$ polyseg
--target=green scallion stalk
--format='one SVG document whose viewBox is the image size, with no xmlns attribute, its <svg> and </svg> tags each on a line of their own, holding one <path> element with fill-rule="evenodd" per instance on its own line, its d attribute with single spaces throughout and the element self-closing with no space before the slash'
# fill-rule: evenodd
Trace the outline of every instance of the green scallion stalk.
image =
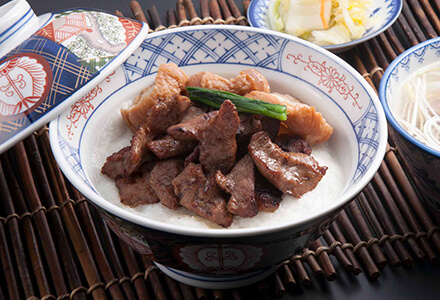
<svg viewBox="0 0 440 300">
<path fill-rule="evenodd" d="M 220 108 L 222 104 L 225 100 L 230 100 L 236 107 L 238 112 L 257 114 L 277 119 L 283 121 L 287 120 L 286 105 L 273 104 L 260 100 L 251 99 L 233 93 L 216 90 L 212 90 L 198 87 L 187 87 L 188 93 L 191 100 L 205 104 L 215 108 Z"/>
</svg>

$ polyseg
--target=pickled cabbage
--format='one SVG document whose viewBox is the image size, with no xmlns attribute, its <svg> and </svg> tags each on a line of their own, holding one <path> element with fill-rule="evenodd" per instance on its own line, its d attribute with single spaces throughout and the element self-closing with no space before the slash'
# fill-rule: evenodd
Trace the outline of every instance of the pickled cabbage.
<svg viewBox="0 0 440 300">
<path fill-rule="evenodd" d="M 369 18 L 372 5 L 372 0 L 270 0 L 268 13 L 271 29 L 278 31 L 287 33 L 310 41 L 321 46 L 341 44 L 360 38 L 370 26 Z"/>
</svg>

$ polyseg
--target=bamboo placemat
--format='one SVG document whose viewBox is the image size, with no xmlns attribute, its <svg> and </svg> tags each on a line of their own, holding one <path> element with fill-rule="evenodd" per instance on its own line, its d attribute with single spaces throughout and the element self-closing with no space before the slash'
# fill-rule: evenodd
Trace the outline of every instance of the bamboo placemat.
<svg viewBox="0 0 440 300">
<path fill-rule="evenodd" d="M 399 159 L 398 150 L 390 146 L 377 174 L 360 195 L 343 210 L 323 236 L 300 254 L 294 256 L 270 277 L 256 285 L 238 290 L 220 291 L 203 290 L 180 284 L 161 273 L 150 261 L 131 250 L 112 233 L 96 211 L 63 176 L 52 155 L 46 126 L 0 157 L 0 195 L 3 204 L 0 208 L 0 255 L 3 272 L 0 272 L 0 299 L 212 299 L 241 299 L 260 294 L 279 297 L 301 285 L 308 287 L 317 276 L 332 281 L 339 277 L 329 255 L 333 255 L 347 273 L 378 279 L 386 266 L 397 268 L 403 264 L 408 266 L 417 261 L 427 261 L 431 264 L 439 264 L 440 240 L 439 224 L 423 204 L 417 190 L 404 170 Z M 374 39 L 342 54 L 343 58 L 351 63 L 376 90 L 386 68 L 393 59 L 407 48 L 440 34 L 440 1 L 409 0 L 404 2 L 403 12 L 394 26 Z M 247 25 L 247 21 L 233 0 L 200 0 L 200 15 L 198 15 L 191 0 L 177 0 L 176 9 L 167 10 L 167 28 L 162 24 L 157 9 L 153 6 L 148 9 L 150 27 L 155 31 L 181 26 L 204 24 L 234 24 Z M 134 18 L 147 22 L 147 18 L 138 2 L 132 1 L 130 5 Z M 243 9 L 247 9 L 250 1 L 243 1 Z"/>
</svg>

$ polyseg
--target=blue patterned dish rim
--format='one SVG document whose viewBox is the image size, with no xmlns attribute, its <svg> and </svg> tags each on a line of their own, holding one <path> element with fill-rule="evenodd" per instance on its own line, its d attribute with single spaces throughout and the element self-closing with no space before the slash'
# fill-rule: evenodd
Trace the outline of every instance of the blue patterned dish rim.
<svg viewBox="0 0 440 300">
<path fill-rule="evenodd" d="M 391 80 L 399 81 L 399 72 L 405 72 L 409 74 L 411 70 L 409 64 L 415 61 L 421 66 L 424 62 L 425 65 L 433 63 L 433 61 L 426 61 L 425 56 L 430 51 L 434 51 L 437 58 L 440 58 L 440 36 L 432 39 L 425 41 L 410 48 L 401 54 L 395 59 L 392 62 L 385 71 L 380 83 L 379 92 L 379 96 L 389 123 L 404 137 L 413 144 L 430 154 L 440 158 L 440 152 L 426 145 L 415 138 L 404 129 L 394 117 L 393 113 L 392 113 L 388 103 L 388 99 L 390 92 L 390 86 Z M 398 92 L 396 90 L 392 92 Z"/>
<path fill-rule="evenodd" d="M 202 25 L 168 30 L 150 34 L 128 60 L 116 70 L 114 77 L 124 82 L 101 83 L 103 97 L 98 96 L 92 111 L 78 126 L 82 132 L 70 141 L 66 136 L 65 115 L 60 115 L 50 123 L 50 138 L 53 151 L 62 170 L 69 180 L 88 198 L 105 210 L 122 218 L 144 226 L 173 233 L 197 236 L 229 237 L 242 234 L 253 235 L 272 232 L 293 226 L 299 226 L 317 219 L 340 208 L 359 193 L 362 188 L 369 182 L 377 170 L 385 153 L 387 135 L 385 114 L 374 91 L 360 74 L 342 59 L 318 46 L 295 37 L 267 30 L 249 27 L 238 27 L 211 25 Z M 256 67 L 294 77 L 283 68 L 290 70 L 290 66 L 283 65 L 284 62 L 302 65 L 297 67 L 305 70 L 314 83 L 308 82 L 302 78 L 298 79 L 311 86 L 322 85 L 317 90 L 322 96 L 331 100 L 345 115 L 351 124 L 356 140 L 358 155 L 355 170 L 348 181 L 349 185 L 343 193 L 342 198 L 336 205 L 303 221 L 275 226 L 221 230 L 215 229 L 201 229 L 193 230 L 150 220 L 128 212 L 101 198 L 87 177 L 80 158 L 87 154 L 81 152 L 81 142 L 86 128 L 94 113 L 98 112 L 103 103 L 131 84 L 137 84 L 144 77 L 156 74 L 159 64 L 172 62 L 180 66 L 238 65 L 245 67 Z M 338 86 L 322 77 L 316 78 L 317 67 L 324 72 L 330 72 L 332 80 L 341 80 Z M 310 52 L 308 58 L 283 52 L 299 48 Z M 328 94 L 339 93 L 340 103 L 336 103 Z M 259 53 L 250 47 L 261 47 L 266 53 Z M 310 53 L 326 61 L 313 61 L 314 56 Z M 220 45 L 229 49 L 221 49 L 210 44 Z M 352 112 L 350 116 L 339 105 Z M 282 56 L 287 53 L 285 62 Z M 180 42 L 173 41 L 173 37 Z M 145 60 L 141 56 L 150 58 Z M 356 101 L 358 98 L 362 106 Z"/>
<path fill-rule="evenodd" d="M 399 16 L 403 6 L 403 0 L 373 0 L 375 7 L 371 14 L 371 18 L 377 15 L 381 12 L 385 12 L 386 16 L 380 24 L 376 24 L 366 31 L 366 33 L 359 39 L 346 43 L 334 45 L 322 46 L 324 48 L 331 51 L 345 49 L 349 48 L 366 41 L 380 34 L 393 24 Z M 269 6 L 270 0 L 252 0 L 249 6 L 247 14 L 248 20 L 251 26 L 258 28 L 271 29 L 268 20 L 267 12 Z"/>
</svg>

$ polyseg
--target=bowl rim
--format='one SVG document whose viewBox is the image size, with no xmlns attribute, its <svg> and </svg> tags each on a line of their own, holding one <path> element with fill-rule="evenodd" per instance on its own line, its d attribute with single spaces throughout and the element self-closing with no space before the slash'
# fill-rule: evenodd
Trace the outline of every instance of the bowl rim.
<svg viewBox="0 0 440 300">
<path fill-rule="evenodd" d="M 388 121 L 397 132 L 401 135 L 407 140 L 422 150 L 432 155 L 440 158 L 440 152 L 426 145 L 408 133 L 399 123 L 395 118 L 389 106 L 387 97 L 386 88 L 389 81 L 392 77 L 392 73 L 399 64 L 410 55 L 416 51 L 420 49 L 428 46 L 433 43 L 440 42 L 440 37 L 435 37 L 437 38 L 430 39 L 414 46 L 408 49 L 402 53 L 396 58 L 392 62 L 387 68 L 382 77 L 379 88 L 379 97 L 385 112 Z"/>
<path fill-rule="evenodd" d="M 312 223 L 340 209 L 355 197 L 371 180 L 378 169 L 382 161 L 385 154 L 388 134 L 385 114 L 376 92 L 360 74 L 349 64 L 334 54 L 316 45 L 298 38 L 269 30 L 246 26 L 212 25 L 197 25 L 189 27 L 181 27 L 153 33 L 149 34 L 146 39 L 153 38 L 165 34 L 172 34 L 176 32 L 203 30 L 214 30 L 219 29 L 228 30 L 243 31 L 273 35 L 300 43 L 332 59 L 354 77 L 366 91 L 375 105 L 378 115 L 378 128 L 380 135 L 378 148 L 375 157 L 368 170 L 365 174 L 346 195 L 341 195 L 341 199 L 338 204 L 308 218 L 297 222 L 286 223 L 281 225 L 258 227 L 231 229 L 194 228 L 188 227 L 180 227 L 176 225 L 171 225 L 164 222 L 152 220 L 127 211 L 111 203 L 100 196 L 91 188 L 87 184 L 80 180 L 67 163 L 63 156 L 60 148 L 57 134 L 58 118 L 54 119 L 49 126 L 49 134 L 52 151 L 63 172 L 66 176 L 82 194 L 94 204 L 109 213 L 128 222 L 131 222 L 140 226 L 169 233 L 197 237 L 222 238 L 234 238 L 242 236 L 253 236 L 273 233 L 289 229 L 295 227 L 301 227 L 308 223 Z"/>
<path fill-rule="evenodd" d="M 396 21 L 400 14 L 402 10 L 403 6 L 403 0 L 391 0 L 397 2 L 398 8 L 395 15 L 389 21 L 385 23 L 385 25 L 378 30 L 360 38 L 352 41 L 340 44 L 321 46 L 319 46 L 323 48 L 330 51 L 335 51 L 353 47 L 357 45 L 375 37 L 383 32 L 389 28 Z M 247 11 L 247 16 L 249 23 L 251 27 L 265 29 L 274 31 L 279 32 L 269 28 L 261 28 L 254 22 L 255 16 L 254 17 L 255 7 L 259 2 L 267 0 L 255 0 L 251 1 L 249 7 Z M 287 33 L 281 33 L 291 36 L 293 36 Z"/>
</svg>

